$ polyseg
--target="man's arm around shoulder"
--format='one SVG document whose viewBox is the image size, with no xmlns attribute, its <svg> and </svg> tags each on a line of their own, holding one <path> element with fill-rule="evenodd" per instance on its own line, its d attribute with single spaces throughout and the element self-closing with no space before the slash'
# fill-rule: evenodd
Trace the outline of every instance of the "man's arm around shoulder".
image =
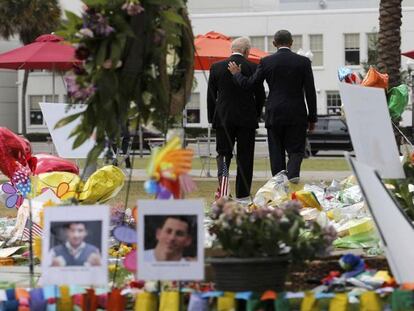
<svg viewBox="0 0 414 311">
<path fill-rule="evenodd" d="M 255 87 L 261 84 L 263 84 L 264 78 L 264 70 L 263 65 L 261 60 L 255 71 L 253 75 L 249 77 L 244 76 L 241 72 L 241 66 L 239 66 L 234 62 L 229 62 L 228 69 L 233 75 L 233 79 L 236 83 L 237 84 L 244 89 L 249 90 L 254 90 Z"/>
</svg>

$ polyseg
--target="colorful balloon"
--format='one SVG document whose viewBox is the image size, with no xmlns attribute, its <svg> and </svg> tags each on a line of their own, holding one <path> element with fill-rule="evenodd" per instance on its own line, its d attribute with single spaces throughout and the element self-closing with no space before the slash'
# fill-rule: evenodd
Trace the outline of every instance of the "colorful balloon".
<svg viewBox="0 0 414 311">
<path fill-rule="evenodd" d="M 352 70 L 346 67 L 342 67 L 338 68 L 338 78 L 340 82 L 341 80 L 341 82 L 345 80 L 345 79 L 348 75 L 352 74 Z"/>
<path fill-rule="evenodd" d="M 31 150 L 30 143 L 24 138 L 17 135 L 8 129 L 0 126 L 0 171 L 5 175 L 10 178 L 12 177 L 17 169 L 19 169 L 18 164 L 20 164 L 25 167 L 28 167 L 28 162 L 31 157 Z"/>
<path fill-rule="evenodd" d="M 159 187 L 158 183 L 154 180 L 147 180 L 144 184 L 144 189 L 146 193 L 151 194 L 155 194 L 159 191 Z"/>
<path fill-rule="evenodd" d="M 50 172 L 68 172 L 73 173 L 79 175 L 79 170 L 78 166 L 74 163 L 68 160 L 55 156 L 47 154 L 38 154 L 34 156 L 37 160 L 36 168 L 34 174 L 38 174 Z"/>
<path fill-rule="evenodd" d="M 371 66 L 367 74 L 363 80 L 361 84 L 362 85 L 368 87 L 374 87 L 386 89 L 388 88 L 388 78 L 389 80 L 388 74 L 382 74 L 376 70 L 372 67 Z"/>
<path fill-rule="evenodd" d="M 86 182 L 80 195 L 79 200 L 84 204 L 92 204 L 98 202 L 103 203 L 116 196 L 122 188 L 124 184 L 125 180 L 125 176 L 121 169 L 117 167 L 112 165 L 108 165 L 103 167 L 99 169 L 90 176 Z"/>
</svg>

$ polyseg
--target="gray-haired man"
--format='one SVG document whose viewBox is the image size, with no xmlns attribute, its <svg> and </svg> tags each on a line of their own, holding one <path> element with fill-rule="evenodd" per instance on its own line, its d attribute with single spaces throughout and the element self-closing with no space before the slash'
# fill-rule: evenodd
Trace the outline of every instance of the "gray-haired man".
<svg viewBox="0 0 414 311">
<path fill-rule="evenodd" d="M 231 73 L 227 70 L 229 62 L 233 62 L 241 66 L 242 75 L 248 76 L 252 75 L 256 69 L 256 65 L 247 60 L 251 47 L 249 38 L 244 37 L 233 40 L 231 48 L 232 54 L 228 59 L 216 63 L 211 66 L 208 87 L 208 119 L 212 126 L 216 131 L 218 177 L 221 178 L 223 164 L 225 159 L 227 168 L 229 169 L 235 142 L 237 141 L 237 161 L 236 198 L 244 198 L 249 197 L 253 173 L 253 168 L 255 137 L 255 132 L 258 127 L 258 121 L 264 104 L 265 94 L 263 85 L 258 85 L 250 90 L 246 90 L 242 88 L 234 82 Z"/>
</svg>

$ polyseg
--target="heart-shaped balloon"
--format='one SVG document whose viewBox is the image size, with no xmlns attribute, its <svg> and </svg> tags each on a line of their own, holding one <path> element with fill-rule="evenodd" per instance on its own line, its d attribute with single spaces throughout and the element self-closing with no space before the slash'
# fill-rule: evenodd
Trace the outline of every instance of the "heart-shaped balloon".
<svg viewBox="0 0 414 311">
<path fill-rule="evenodd" d="M 113 236 L 119 241 L 124 243 L 131 244 L 137 243 L 137 234 L 136 230 L 135 230 L 130 227 L 125 225 L 120 225 L 122 226 L 117 226 L 113 231 Z"/>
<path fill-rule="evenodd" d="M 135 272 L 137 271 L 137 251 L 134 249 L 126 255 L 123 262 L 124 266 L 128 271 Z"/>
</svg>

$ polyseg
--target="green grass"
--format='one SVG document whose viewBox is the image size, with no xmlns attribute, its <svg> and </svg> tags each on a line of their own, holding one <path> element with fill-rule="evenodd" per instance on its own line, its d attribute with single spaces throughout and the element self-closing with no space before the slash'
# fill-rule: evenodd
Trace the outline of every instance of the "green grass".
<svg viewBox="0 0 414 311">
<path fill-rule="evenodd" d="M 345 159 L 341 158 L 334 159 L 330 158 L 313 158 L 309 159 L 306 159 L 303 161 L 302 168 L 303 171 L 346 171 L 350 170 L 350 169 Z M 254 160 L 254 170 L 261 171 L 270 171 L 270 163 L 268 158 L 260 158 Z M 145 169 L 150 159 L 148 156 L 141 158 L 137 156 L 134 159 L 134 168 L 139 169 Z M 193 163 L 193 169 L 202 169 L 202 162 L 200 158 L 194 158 Z M 215 158 L 211 158 L 210 163 L 210 170 L 216 170 L 216 163 Z M 78 165 L 83 166 L 85 161 L 78 161 Z M 235 170 L 236 168 L 235 164 L 232 164 L 230 170 Z M 99 164 L 103 164 L 103 161 L 99 161 Z"/>
</svg>

